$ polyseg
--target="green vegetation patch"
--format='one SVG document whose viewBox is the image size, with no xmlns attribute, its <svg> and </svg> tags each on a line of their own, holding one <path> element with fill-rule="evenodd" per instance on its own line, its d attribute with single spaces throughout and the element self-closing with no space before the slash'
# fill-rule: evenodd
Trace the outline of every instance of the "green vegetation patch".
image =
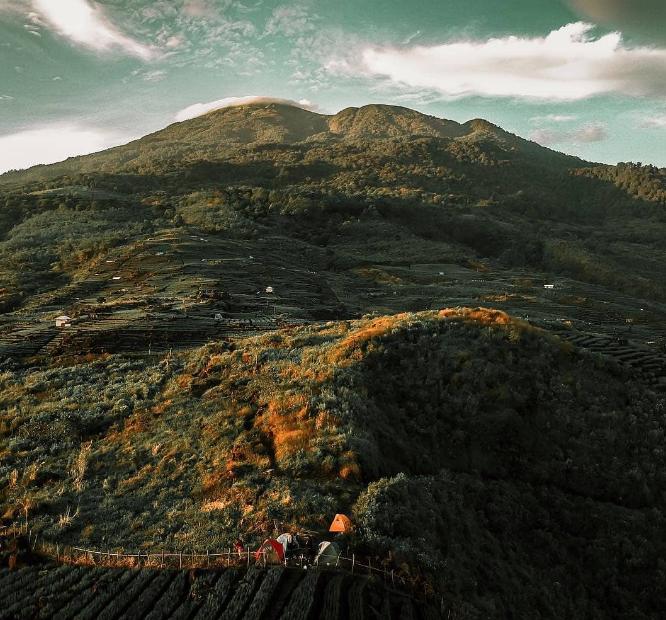
<svg viewBox="0 0 666 620">
<path fill-rule="evenodd" d="M 565 588 L 587 565 L 579 555 L 588 544 L 596 547 L 588 562 L 607 560 L 613 567 L 632 566 L 635 578 L 617 579 L 617 603 L 630 606 L 637 579 L 647 579 L 656 593 L 655 545 L 618 544 L 613 534 L 651 541 L 664 522 L 664 401 L 634 382 L 623 368 L 600 357 L 580 353 L 559 339 L 494 309 L 449 309 L 328 323 L 279 331 L 233 343 L 222 342 L 183 354 L 129 359 L 116 354 L 74 365 L 5 370 L 0 377 L 0 478 L 5 518 L 29 521 L 45 538 L 107 546 L 196 549 L 226 548 L 237 535 L 259 540 L 275 527 L 325 529 L 335 512 L 355 513 L 357 544 L 375 553 L 390 553 L 410 571 L 424 572 L 453 598 L 470 601 L 485 611 L 509 608 L 519 579 L 539 589 L 551 577 Z M 526 593 L 521 605 L 545 605 L 562 611 L 566 596 Z M 603 598 L 591 583 L 581 586 L 580 600 L 599 607 Z M 556 552 L 568 579 L 552 576 Z"/>
</svg>

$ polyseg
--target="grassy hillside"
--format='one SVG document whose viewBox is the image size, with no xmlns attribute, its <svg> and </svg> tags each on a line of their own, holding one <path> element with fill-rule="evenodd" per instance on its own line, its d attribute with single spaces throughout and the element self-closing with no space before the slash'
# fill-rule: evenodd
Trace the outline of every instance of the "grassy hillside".
<svg viewBox="0 0 666 620">
<path fill-rule="evenodd" d="M 6 370 L 1 377 L 3 502 L 6 517 L 26 517 L 46 538 L 133 547 L 224 548 L 238 535 L 259 539 L 273 531 L 275 521 L 286 527 L 322 530 L 335 512 L 351 512 L 360 526 L 356 544 L 382 556 L 390 550 L 396 561 L 428 575 L 449 597 L 483 613 L 497 614 L 518 604 L 531 617 L 544 605 L 560 615 L 582 603 L 599 613 L 636 610 L 663 603 L 658 586 L 663 575 L 658 568 L 664 505 L 663 400 L 631 379 L 620 365 L 581 353 L 559 339 L 497 311 L 452 309 L 298 328 L 158 359 L 113 356 L 53 364 L 47 368 Z M 602 563 L 615 594 L 607 600 L 594 563 Z"/>
</svg>

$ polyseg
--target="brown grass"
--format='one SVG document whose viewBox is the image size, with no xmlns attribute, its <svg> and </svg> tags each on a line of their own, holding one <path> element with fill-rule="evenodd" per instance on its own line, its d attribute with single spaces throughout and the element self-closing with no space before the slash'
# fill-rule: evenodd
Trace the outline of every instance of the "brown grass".
<svg viewBox="0 0 666 620">
<path fill-rule="evenodd" d="M 403 283 L 402 279 L 383 270 L 378 268 L 363 267 L 351 270 L 358 275 L 379 284 L 396 285 Z"/>
<path fill-rule="evenodd" d="M 151 408 L 152 415 L 160 415 L 163 413 L 172 405 L 173 401 L 170 399 L 158 403 Z"/>
<path fill-rule="evenodd" d="M 298 395 L 279 397 L 269 403 L 267 409 L 259 423 L 263 430 L 272 438 L 276 460 L 280 462 L 301 450 L 307 450 L 316 435 L 315 421 L 309 414 L 309 407 L 305 396 L 299 393 Z"/>
<path fill-rule="evenodd" d="M 363 346 L 373 339 L 383 336 L 393 329 L 405 323 L 410 316 L 407 312 L 392 316 L 384 316 L 373 320 L 366 326 L 361 327 L 353 331 L 332 348 L 327 357 L 327 362 L 332 364 L 339 363 L 346 359 L 357 360 L 362 358 L 362 350 Z"/>
</svg>

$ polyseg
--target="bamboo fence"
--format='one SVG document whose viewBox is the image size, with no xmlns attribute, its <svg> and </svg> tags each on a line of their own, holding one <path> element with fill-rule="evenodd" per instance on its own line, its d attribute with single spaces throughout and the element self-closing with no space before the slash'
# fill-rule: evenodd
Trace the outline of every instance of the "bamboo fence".
<svg viewBox="0 0 666 620">
<path fill-rule="evenodd" d="M 166 568 L 183 570 L 202 569 L 244 568 L 257 565 L 261 566 L 276 565 L 269 556 L 271 551 L 232 550 L 196 552 L 170 551 L 145 551 L 128 552 L 111 549 L 103 550 L 71 545 L 63 545 L 42 539 L 25 524 L 17 526 L 0 528 L 0 535 L 27 538 L 29 548 L 35 553 L 50 559 L 60 564 L 126 568 Z M 419 595 L 428 597 L 431 591 L 426 582 L 421 581 L 394 569 L 390 569 L 382 563 L 373 564 L 372 559 L 368 557 L 358 557 L 353 552 L 349 558 L 341 554 L 327 557 L 325 563 L 297 551 L 286 557 L 280 563 L 288 568 L 297 568 L 305 570 L 334 570 L 346 572 L 353 575 L 364 575 L 378 578 L 397 587 L 405 588 Z"/>
</svg>

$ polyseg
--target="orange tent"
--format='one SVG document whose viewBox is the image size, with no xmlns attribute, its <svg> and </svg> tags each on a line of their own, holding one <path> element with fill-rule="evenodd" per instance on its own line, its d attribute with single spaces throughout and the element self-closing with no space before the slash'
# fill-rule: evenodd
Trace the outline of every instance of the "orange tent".
<svg viewBox="0 0 666 620">
<path fill-rule="evenodd" d="M 336 514 L 331 525 L 329 529 L 330 532 L 345 533 L 350 532 L 352 528 L 352 524 L 350 519 L 346 515 L 342 514 Z"/>
</svg>

